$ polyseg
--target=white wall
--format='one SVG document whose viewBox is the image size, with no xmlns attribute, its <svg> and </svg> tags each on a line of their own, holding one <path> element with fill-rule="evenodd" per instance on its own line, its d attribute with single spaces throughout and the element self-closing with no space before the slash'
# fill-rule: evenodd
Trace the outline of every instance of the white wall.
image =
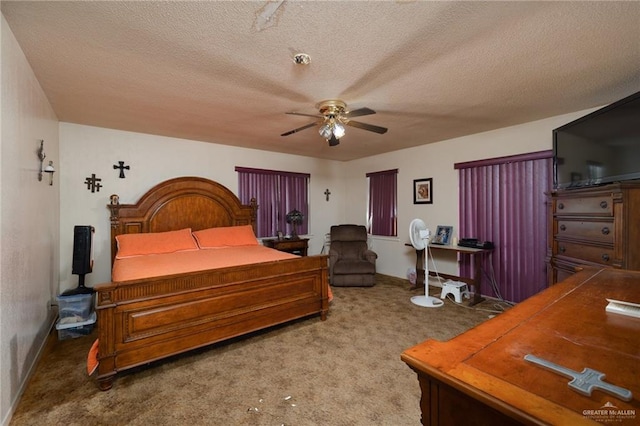
<svg viewBox="0 0 640 426">
<path fill-rule="evenodd" d="M 58 283 L 58 257 L 59 187 L 56 176 L 53 186 L 48 186 L 48 175 L 41 182 L 37 180 L 39 163 L 36 153 L 41 139 L 45 140 L 46 161 L 52 160 L 58 166 L 58 122 L 52 109 L 3 16 L 1 22 L 1 132 L 0 177 L 0 226 L 1 230 L 0 251 L 0 419 L 3 425 L 8 422 L 39 352 L 55 319 L 55 313 L 48 305 L 56 294 Z"/>
<path fill-rule="evenodd" d="M 372 246 L 378 254 L 378 271 L 383 274 L 399 277 L 406 277 L 407 268 L 415 267 L 415 249 L 404 245 L 409 243 L 408 232 L 411 219 L 422 218 L 433 233 L 438 225 L 450 225 L 454 227 L 453 237 L 458 238 L 458 171 L 453 169 L 455 163 L 548 150 L 552 149 L 552 130 L 591 111 L 583 111 L 497 130 L 430 144 L 349 162 L 345 171 L 346 191 L 345 196 L 355 208 L 349 209 L 346 220 L 353 223 L 365 223 L 367 184 L 365 173 L 398 168 L 398 238 L 373 237 Z M 432 194 L 433 204 L 413 204 L 413 179 L 433 178 Z M 458 266 L 455 254 L 445 255 L 437 253 L 435 266 L 440 272 L 458 274 Z M 434 267 L 430 261 L 430 270 Z"/>
<path fill-rule="evenodd" d="M 85 282 L 87 286 L 110 280 L 110 235 L 109 212 L 107 206 L 110 194 L 119 194 L 121 204 L 133 204 L 151 187 L 170 178 L 184 176 L 200 176 L 217 181 L 237 193 L 237 174 L 233 168 L 240 166 L 310 173 L 310 254 L 319 254 L 330 225 L 344 221 L 344 184 L 341 178 L 344 163 L 201 142 L 85 126 L 60 122 L 60 193 L 61 203 L 60 226 L 60 292 L 78 285 L 78 275 L 71 275 L 73 239 L 73 229 L 75 225 L 90 225 L 95 227 L 93 272 L 86 275 Z M 102 179 L 99 192 L 90 192 L 84 181 L 93 174 Z M 125 173 L 125 179 L 119 179 L 119 171 L 112 168 L 120 161 L 131 167 Z M 331 194 L 330 201 L 326 202 L 324 192 L 329 187 Z"/>
</svg>

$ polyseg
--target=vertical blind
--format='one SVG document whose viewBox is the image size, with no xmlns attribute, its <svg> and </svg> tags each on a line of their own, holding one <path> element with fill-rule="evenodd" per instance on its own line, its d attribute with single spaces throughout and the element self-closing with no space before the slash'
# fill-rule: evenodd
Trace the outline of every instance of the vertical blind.
<svg viewBox="0 0 640 426">
<path fill-rule="evenodd" d="M 460 226 L 459 236 L 463 238 L 475 238 L 494 242 L 495 248 L 491 256 L 486 256 L 482 268 L 487 273 L 482 276 L 481 293 L 517 303 L 546 288 L 547 211 L 546 206 L 546 193 L 552 189 L 552 150 L 534 153 L 473 162 L 456 164 L 455 168 L 459 170 Z M 474 276 L 473 266 L 468 259 L 463 259 L 460 273 L 464 276 Z M 497 285 L 494 291 L 488 272 L 492 272 Z"/>
<path fill-rule="evenodd" d="M 369 233 L 373 235 L 386 236 L 397 236 L 397 169 L 368 173 L 366 175 L 369 181 L 369 195 L 367 224 Z"/>
<path fill-rule="evenodd" d="M 290 234 L 293 225 L 286 223 L 286 214 L 294 209 L 301 212 L 304 218 L 302 223 L 298 228 L 298 234 L 307 234 L 309 218 L 308 197 L 308 186 L 310 175 L 305 173 L 299 173 L 241 167 L 234 168 L 238 172 L 239 192 L 239 198 L 243 204 L 248 204 L 252 198 L 256 198 L 258 206 L 257 217 L 257 237 L 268 237 L 277 235 L 278 230 L 284 234 Z"/>
</svg>

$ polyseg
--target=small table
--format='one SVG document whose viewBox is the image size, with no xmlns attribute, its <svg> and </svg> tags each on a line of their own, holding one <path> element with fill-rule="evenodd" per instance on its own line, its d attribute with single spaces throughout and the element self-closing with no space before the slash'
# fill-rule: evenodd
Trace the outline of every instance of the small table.
<svg viewBox="0 0 640 426">
<path fill-rule="evenodd" d="M 267 239 L 263 240 L 263 245 L 267 247 L 275 249 L 281 251 L 299 255 L 302 256 L 307 256 L 308 244 L 309 238 L 300 238 L 298 239 Z"/>
<path fill-rule="evenodd" d="M 481 294 L 481 288 L 482 264 L 481 260 L 482 256 L 492 253 L 493 249 L 486 249 L 472 248 L 455 245 L 451 246 L 447 245 L 429 244 L 428 248 L 436 250 L 451 251 L 464 255 L 470 256 L 474 264 L 474 277 L 462 277 L 441 273 L 436 274 L 434 271 L 429 271 L 429 275 L 434 276 L 440 276 L 444 278 L 463 282 L 474 287 L 474 293 L 473 299 L 469 302 L 469 307 L 477 304 L 484 300 Z M 424 282 L 425 262 L 424 250 L 416 250 L 417 260 L 416 265 L 417 279 L 417 283 Z M 410 246 L 410 244 L 404 244 Z"/>
</svg>

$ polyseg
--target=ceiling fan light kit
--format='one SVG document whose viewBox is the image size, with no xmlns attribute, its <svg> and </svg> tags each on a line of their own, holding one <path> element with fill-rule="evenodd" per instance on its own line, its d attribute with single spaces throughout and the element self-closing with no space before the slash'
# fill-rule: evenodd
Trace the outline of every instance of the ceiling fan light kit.
<svg viewBox="0 0 640 426">
<path fill-rule="evenodd" d="M 345 127 L 338 121 L 333 123 L 333 133 L 336 138 L 339 139 L 345 135 L 346 131 L 345 132 Z"/>
<path fill-rule="evenodd" d="M 280 136 L 287 136 L 302 130 L 319 125 L 318 132 L 329 144 L 329 146 L 335 146 L 339 144 L 339 140 L 346 134 L 346 126 L 350 126 L 377 133 L 382 134 L 386 133 L 388 129 L 383 127 L 373 125 L 350 120 L 353 117 L 376 114 L 376 112 L 369 108 L 361 108 L 348 112 L 346 102 L 336 99 L 321 101 L 316 106 L 320 114 L 309 114 L 293 112 L 289 112 L 285 114 L 313 117 L 317 118 L 317 121 L 284 133 Z"/>
<path fill-rule="evenodd" d="M 330 138 L 333 132 L 333 130 L 331 126 L 327 123 L 326 123 L 322 125 L 319 130 L 319 133 L 323 138 L 328 139 Z"/>
<path fill-rule="evenodd" d="M 346 132 L 344 127 L 339 120 L 334 118 L 330 118 L 329 120 L 322 125 L 319 130 L 319 134 L 328 141 L 332 136 L 339 140 L 340 138 L 344 136 Z"/>
</svg>

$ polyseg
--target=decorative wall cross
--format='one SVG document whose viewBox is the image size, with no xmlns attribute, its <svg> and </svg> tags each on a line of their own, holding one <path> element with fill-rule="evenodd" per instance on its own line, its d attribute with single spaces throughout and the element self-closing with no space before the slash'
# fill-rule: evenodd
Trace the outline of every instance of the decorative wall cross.
<svg viewBox="0 0 640 426">
<path fill-rule="evenodd" d="M 98 182 L 101 182 L 102 178 L 96 178 L 96 174 L 92 174 L 91 177 L 87 177 L 84 183 L 87 185 L 87 189 L 92 191 L 92 193 L 99 192 L 99 191 L 102 186 L 103 185 Z"/>
<path fill-rule="evenodd" d="M 324 193 L 324 194 L 326 197 L 326 201 L 329 201 L 329 197 L 331 193 L 328 188 L 327 188 Z"/>
<path fill-rule="evenodd" d="M 127 165 L 127 166 L 124 165 L 124 161 L 118 161 L 118 165 L 113 165 L 114 170 L 115 169 L 119 169 L 120 171 L 119 178 L 125 178 L 124 170 L 130 170 L 130 166 Z"/>
</svg>

